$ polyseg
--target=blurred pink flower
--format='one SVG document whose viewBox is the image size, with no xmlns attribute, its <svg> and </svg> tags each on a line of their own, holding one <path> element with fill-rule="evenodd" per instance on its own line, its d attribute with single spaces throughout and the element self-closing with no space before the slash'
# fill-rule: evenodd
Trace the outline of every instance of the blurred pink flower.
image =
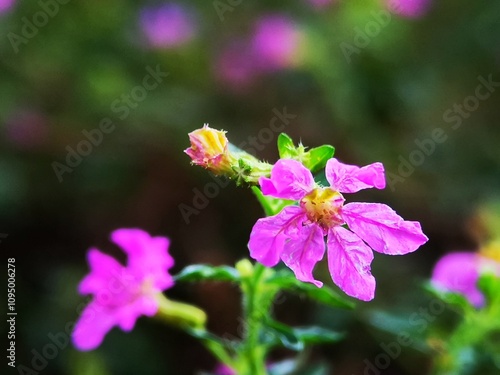
<svg viewBox="0 0 500 375">
<path fill-rule="evenodd" d="M 16 0 L 0 0 L 0 14 L 7 11 L 14 5 L 15 1 Z"/>
<path fill-rule="evenodd" d="M 482 273 L 486 271 L 491 271 L 500 276 L 500 263 L 494 260 L 474 252 L 453 252 L 443 256 L 435 265 L 431 279 L 431 281 L 436 288 L 447 291 L 461 294 L 467 298 L 471 304 L 478 308 L 483 306 L 485 302 L 484 297 L 477 284 L 479 278 Z"/>
<path fill-rule="evenodd" d="M 79 284 L 79 294 L 92 294 L 93 298 L 83 311 L 73 331 L 72 339 L 76 348 L 83 351 L 95 349 L 99 346 L 110 329 L 114 326 L 118 326 L 125 331 L 131 331 L 140 315 L 153 316 L 157 313 L 159 306 L 156 296 L 174 285 L 173 277 L 167 272 L 174 264 L 173 258 L 168 254 L 169 240 L 165 237 L 152 237 L 145 231 L 138 229 L 118 229 L 111 233 L 111 240 L 122 248 L 128 257 L 127 267 L 122 265 L 112 257 L 102 253 L 97 249 L 93 248 L 88 251 L 88 260 L 91 271 Z"/>
<path fill-rule="evenodd" d="M 28 149 L 39 146 L 46 141 L 48 134 L 48 122 L 44 115 L 38 112 L 30 110 L 20 110 L 22 111 L 17 111 L 11 114 L 7 120 L 5 125 L 6 137 L 9 141 L 21 148 Z"/>
<path fill-rule="evenodd" d="M 254 33 L 251 42 L 251 49 L 258 67 L 264 70 L 272 70 L 288 68 L 296 65 L 300 56 L 300 43 L 302 34 L 297 25 L 293 20 L 283 15 L 274 14 L 261 17 L 256 23 Z"/>
<path fill-rule="evenodd" d="M 215 374 L 218 375 L 236 375 L 236 372 L 232 369 L 229 367 L 223 364 L 219 364 L 214 371 Z"/>
<path fill-rule="evenodd" d="M 193 39 L 196 33 L 196 26 L 193 15 L 189 10 L 182 5 L 177 3 L 167 3 L 160 5 L 147 7 L 143 8 L 140 14 L 140 25 L 145 36 L 150 46 L 157 48 L 172 48 L 180 46 L 188 42 Z"/>
<path fill-rule="evenodd" d="M 353 165 L 344 164 L 333 158 L 328 161 L 325 169 L 329 187 L 318 186 L 314 180 L 311 172 L 298 161 L 287 159 L 278 160 L 271 172 L 271 178 L 262 177 L 259 181 L 263 194 L 277 198 L 298 201 L 299 205 L 287 206 L 274 216 L 259 219 L 253 227 L 248 245 L 251 257 L 269 267 L 273 267 L 281 260 L 293 270 L 297 279 L 322 287 L 322 283 L 314 279 L 312 272 L 317 262 L 322 259 L 325 251 L 325 236 L 327 236 L 327 249 L 329 270 L 333 281 L 348 295 L 366 301 L 373 299 L 375 290 L 375 280 L 370 271 L 373 255 L 372 250 L 391 255 L 401 255 L 415 251 L 429 239 L 424 235 L 418 222 L 405 221 L 388 206 L 378 203 L 349 203 L 344 205 L 345 200 L 341 193 L 354 193 L 362 189 L 371 188 L 383 189 L 386 184 L 383 165 L 377 162 L 361 168 Z"/>
<path fill-rule="evenodd" d="M 335 0 L 307 0 L 307 2 L 315 8 L 320 9 L 326 8 L 327 7 L 333 3 L 337 1 Z"/>
<path fill-rule="evenodd" d="M 386 0 L 386 5 L 390 11 L 403 17 L 416 18 L 420 17 L 427 13 L 431 5 L 431 0 Z"/>
<path fill-rule="evenodd" d="M 238 41 L 234 40 L 220 52 L 216 59 L 214 68 L 216 77 L 223 83 L 234 89 L 238 90 L 247 88 L 252 84 L 258 73 L 251 50 L 245 41 Z"/>
</svg>

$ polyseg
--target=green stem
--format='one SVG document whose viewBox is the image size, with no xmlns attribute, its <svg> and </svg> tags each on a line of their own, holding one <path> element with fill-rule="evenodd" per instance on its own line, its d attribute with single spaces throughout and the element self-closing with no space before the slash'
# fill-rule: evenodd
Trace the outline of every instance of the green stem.
<svg viewBox="0 0 500 375">
<path fill-rule="evenodd" d="M 263 295 L 262 278 L 266 270 L 263 265 L 256 263 L 251 273 L 247 279 L 243 281 L 242 288 L 244 295 L 243 301 L 244 319 L 245 326 L 241 356 L 240 358 L 242 367 L 239 370 L 239 375 L 267 375 L 266 364 L 265 365 L 266 350 L 265 346 L 260 344 L 260 338 L 265 316 L 268 312 L 269 303 Z"/>
<path fill-rule="evenodd" d="M 228 352 L 223 344 L 217 342 L 203 337 L 210 335 L 205 326 L 207 318 L 204 311 L 195 306 L 167 299 L 162 293 L 156 297 L 159 304 L 159 310 L 155 317 L 167 324 L 183 329 L 188 333 L 198 338 L 209 351 L 221 362 L 234 369 L 234 360 Z"/>
</svg>

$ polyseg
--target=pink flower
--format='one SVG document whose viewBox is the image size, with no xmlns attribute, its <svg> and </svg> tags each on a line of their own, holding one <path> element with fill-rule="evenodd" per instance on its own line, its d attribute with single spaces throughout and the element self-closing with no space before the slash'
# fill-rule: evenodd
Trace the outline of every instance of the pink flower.
<svg viewBox="0 0 500 375">
<path fill-rule="evenodd" d="M 252 257 L 263 264 L 270 267 L 274 266 L 281 260 L 292 269 L 299 280 L 312 283 L 321 288 L 322 283 L 314 279 L 312 272 L 316 263 L 322 259 L 325 251 L 324 237 L 327 236 L 328 267 L 333 281 L 347 294 L 358 299 L 367 301 L 374 298 L 375 280 L 370 271 L 370 265 L 373 259 L 372 249 L 378 252 L 391 255 L 401 255 L 414 251 L 429 239 L 422 233 L 420 223 L 411 221 L 405 221 L 386 205 L 377 203 L 349 203 L 344 205 L 344 198 L 341 193 L 352 193 L 368 188 L 383 189 L 386 185 L 383 164 L 375 163 L 361 168 L 353 165 L 344 164 L 335 159 L 330 159 L 326 166 L 326 177 L 331 187 L 321 187 L 316 184 L 310 171 L 296 160 L 281 159 L 277 162 L 271 171 L 271 178 L 263 177 L 259 180 L 263 194 L 278 198 L 298 201 L 299 205 L 288 206 L 275 216 L 259 219 L 253 227 L 248 245 Z"/>
<path fill-rule="evenodd" d="M 219 364 L 216 368 L 215 370 L 215 374 L 218 375 L 235 375 L 236 373 L 234 370 L 227 366 L 223 364 Z"/>
<path fill-rule="evenodd" d="M 287 68 L 294 66 L 298 62 L 300 41 L 302 35 L 298 27 L 294 21 L 282 15 L 268 15 L 259 19 L 256 23 L 251 45 L 253 54 L 260 69 L 265 70 L 273 70 Z"/>
<path fill-rule="evenodd" d="M 72 337 L 75 347 L 80 350 L 92 350 L 99 346 L 110 329 L 114 326 L 118 326 L 125 331 L 131 331 L 138 317 L 144 315 L 151 317 L 157 313 L 159 306 L 156 296 L 165 290 L 173 286 L 173 277 L 166 271 L 173 266 L 174 262 L 168 252 L 169 240 L 164 237 L 152 237 L 145 231 L 138 229 L 118 229 L 111 233 L 111 240 L 121 247 L 128 257 L 127 267 L 123 266 L 113 258 L 93 248 L 88 251 L 88 260 L 91 271 L 79 284 L 79 291 L 81 295 L 93 294 L 93 299 L 86 307 L 76 325 Z"/>
<path fill-rule="evenodd" d="M 157 48 L 172 48 L 180 46 L 190 41 L 196 35 L 196 27 L 193 16 L 183 5 L 175 3 L 166 3 L 158 6 L 152 6 L 144 8 L 140 14 L 140 25 L 150 45 Z"/>
<path fill-rule="evenodd" d="M 388 9 L 394 13 L 404 17 L 413 18 L 417 18 L 422 16 L 427 13 L 429 9 L 431 4 L 430 0 L 386 0 Z"/>
<path fill-rule="evenodd" d="M 253 53 L 246 40 L 233 40 L 226 46 L 222 50 L 215 60 L 214 65 L 214 72 L 216 76 L 223 84 L 236 91 L 244 90 L 251 86 L 259 73 L 255 63 Z"/>
<path fill-rule="evenodd" d="M 0 0 L 0 14 L 9 10 L 14 5 L 15 1 L 16 0 Z"/>
<path fill-rule="evenodd" d="M 491 271 L 500 276 L 500 262 L 477 253 L 469 252 L 455 252 L 444 255 L 435 265 L 432 276 L 431 281 L 436 288 L 447 291 L 461 294 L 468 299 L 471 304 L 478 308 L 483 306 L 485 302 L 484 296 L 478 287 L 477 283 L 481 274 L 486 271 Z"/>
</svg>

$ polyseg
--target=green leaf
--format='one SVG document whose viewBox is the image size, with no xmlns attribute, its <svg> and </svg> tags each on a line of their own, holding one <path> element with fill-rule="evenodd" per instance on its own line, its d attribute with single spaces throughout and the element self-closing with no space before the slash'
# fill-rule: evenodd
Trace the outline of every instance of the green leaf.
<svg viewBox="0 0 500 375">
<path fill-rule="evenodd" d="M 301 327 L 291 327 L 275 320 L 269 319 L 266 323 L 268 338 L 271 338 L 270 343 L 272 346 L 281 344 L 285 347 L 292 350 L 299 351 L 303 350 L 308 344 L 313 344 L 337 342 L 343 338 L 343 334 L 317 326 Z"/>
<path fill-rule="evenodd" d="M 281 211 L 285 207 L 294 204 L 294 201 L 281 199 L 276 198 L 268 196 L 264 196 L 261 190 L 257 186 L 252 186 L 251 189 L 254 194 L 263 208 L 266 216 L 271 216 L 275 215 Z"/>
<path fill-rule="evenodd" d="M 296 148 L 293 143 L 293 141 L 287 134 L 283 133 L 282 133 L 278 136 L 278 139 L 277 144 L 280 158 L 292 158 L 292 159 L 297 156 L 297 153 Z"/>
<path fill-rule="evenodd" d="M 335 150 L 334 146 L 327 145 L 323 145 L 312 149 L 305 153 L 303 157 L 303 163 L 312 173 L 323 168 L 326 166 L 327 161 L 333 157 Z"/>
<path fill-rule="evenodd" d="M 484 273 L 486 274 L 481 275 L 479 279 L 478 284 L 479 289 L 483 292 L 488 303 L 487 305 L 500 304 L 500 277 L 498 277 L 494 274 L 488 273 Z"/>
<path fill-rule="evenodd" d="M 336 342 L 344 338 L 344 334 L 324 328 L 316 326 L 311 326 L 307 327 L 297 327 L 293 329 L 296 336 L 305 344 L 310 344 L 327 343 Z"/>
<path fill-rule="evenodd" d="M 175 281 L 188 282 L 209 280 L 212 281 L 222 281 L 237 282 L 240 280 L 240 276 L 238 272 L 235 268 L 227 266 L 215 266 L 200 264 L 196 265 L 192 265 L 188 266 L 182 270 L 179 274 L 174 277 Z"/>
<path fill-rule="evenodd" d="M 280 343 L 286 348 L 291 350 L 300 351 L 304 349 L 304 343 L 300 339 L 294 332 L 293 328 L 281 323 L 271 319 L 267 320 L 267 330 L 272 339 L 270 343 L 272 347 Z"/>
<path fill-rule="evenodd" d="M 447 304 L 457 307 L 461 310 L 465 312 L 466 311 L 473 311 L 474 308 L 467 299 L 466 297 L 461 294 L 457 293 L 450 292 L 439 289 L 435 287 L 430 283 L 426 283 L 423 288 Z"/>
<path fill-rule="evenodd" d="M 280 289 L 287 290 L 298 293 L 304 293 L 310 298 L 327 305 L 336 307 L 352 309 L 355 305 L 352 301 L 341 295 L 328 286 L 324 286 L 321 288 L 316 287 L 315 285 L 297 280 L 293 274 L 287 271 L 279 271 L 267 280 L 266 283 L 274 284 L 280 287 Z"/>
</svg>

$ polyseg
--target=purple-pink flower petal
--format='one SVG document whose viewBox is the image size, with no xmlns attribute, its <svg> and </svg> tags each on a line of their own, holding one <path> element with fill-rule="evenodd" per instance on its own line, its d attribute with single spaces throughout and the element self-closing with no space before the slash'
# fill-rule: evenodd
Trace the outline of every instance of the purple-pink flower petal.
<svg viewBox="0 0 500 375">
<path fill-rule="evenodd" d="M 355 233 L 376 251 L 386 254 L 393 255 L 401 255 L 415 251 L 429 239 L 422 232 L 419 222 L 412 221 L 405 221 L 394 211 L 385 204 L 375 203 L 349 203 L 343 207 L 342 215 L 351 230 Z"/>
<path fill-rule="evenodd" d="M 312 273 L 316 263 L 322 259 L 325 251 L 325 244 L 323 231 L 317 224 L 310 224 L 301 228 L 297 238 L 288 238 L 285 242 L 283 252 L 281 258 L 288 267 L 293 270 L 298 280 L 311 283 L 320 288 L 323 283 L 315 279 Z"/>
<path fill-rule="evenodd" d="M 328 236 L 328 261 L 329 271 L 335 284 L 339 286 L 346 294 L 364 301 L 372 300 L 374 297 L 376 282 L 371 273 L 371 263 L 373 259 L 373 252 L 358 236 L 342 227 L 338 226 L 330 230 Z"/>
<path fill-rule="evenodd" d="M 484 297 L 477 285 L 480 273 L 480 264 L 481 258 L 478 254 L 469 252 L 454 252 L 443 256 L 436 264 L 433 271 L 431 282 L 438 288 L 447 291 L 462 294 L 476 307 L 481 307 L 484 303 Z"/>
<path fill-rule="evenodd" d="M 105 336 L 117 322 L 113 314 L 103 311 L 102 307 L 94 301 L 87 305 L 76 324 L 72 334 L 72 340 L 74 345 L 78 350 L 85 351 L 92 350 L 98 347 L 102 342 Z"/>
<path fill-rule="evenodd" d="M 300 225 L 303 220 L 304 215 L 301 208 L 297 206 L 286 206 L 281 212 L 274 216 L 259 219 L 254 226 L 250 235 L 250 239 L 248 245 L 251 257 L 266 266 L 270 267 L 274 266 L 279 262 L 287 236 L 286 232 L 291 225 Z"/>
<path fill-rule="evenodd" d="M 271 172 L 271 178 L 261 177 L 259 181 L 263 195 L 270 195 L 277 198 L 293 200 L 299 200 L 314 188 L 315 184 L 313 177 L 310 171 L 298 161 L 290 159 L 280 159 L 275 164 Z"/>
<path fill-rule="evenodd" d="M 125 331 L 130 331 L 134 326 L 137 319 L 142 315 L 151 316 L 155 315 L 159 308 L 157 297 L 162 291 L 173 285 L 173 280 L 167 271 L 173 264 L 173 260 L 168 253 L 169 239 L 162 237 L 152 237 L 147 233 L 138 229 L 120 229 L 112 233 L 112 240 L 123 248 L 128 257 L 128 266 L 123 266 L 113 258 L 95 249 L 91 249 L 88 254 L 88 260 L 90 267 L 90 272 L 82 281 L 79 286 L 79 293 L 84 294 L 92 294 L 93 298 L 91 302 L 84 310 L 76 325 L 72 338 L 76 347 L 81 350 L 91 350 L 99 346 L 107 332 L 114 326 L 118 326 Z"/>
<path fill-rule="evenodd" d="M 122 265 L 112 257 L 101 252 L 97 249 L 93 248 L 88 251 L 87 258 L 90 268 L 90 273 L 83 278 L 78 287 L 79 294 L 86 294 L 99 293 L 110 288 L 110 280 L 122 273 Z"/>
<path fill-rule="evenodd" d="M 112 241 L 121 247 L 128 254 L 128 269 L 139 277 L 149 276 L 153 279 L 156 287 L 162 290 L 173 286 L 173 279 L 166 271 L 174 265 L 174 260 L 167 251 L 170 243 L 166 237 L 152 237 L 146 232 L 140 229 L 119 229 L 112 232 L 111 237 Z"/>
<path fill-rule="evenodd" d="M 378 162 L 362 167 L 340 163 L 337 159 L 333 158 L 328 160 L 325 171 L 326 173 L 326 177 L 332 188 L 342 193 L 354 193 L 363 189 L 370 188 L 385 189 L 386 183 L 384 169 L 383 165 Z"/>
</svg>

